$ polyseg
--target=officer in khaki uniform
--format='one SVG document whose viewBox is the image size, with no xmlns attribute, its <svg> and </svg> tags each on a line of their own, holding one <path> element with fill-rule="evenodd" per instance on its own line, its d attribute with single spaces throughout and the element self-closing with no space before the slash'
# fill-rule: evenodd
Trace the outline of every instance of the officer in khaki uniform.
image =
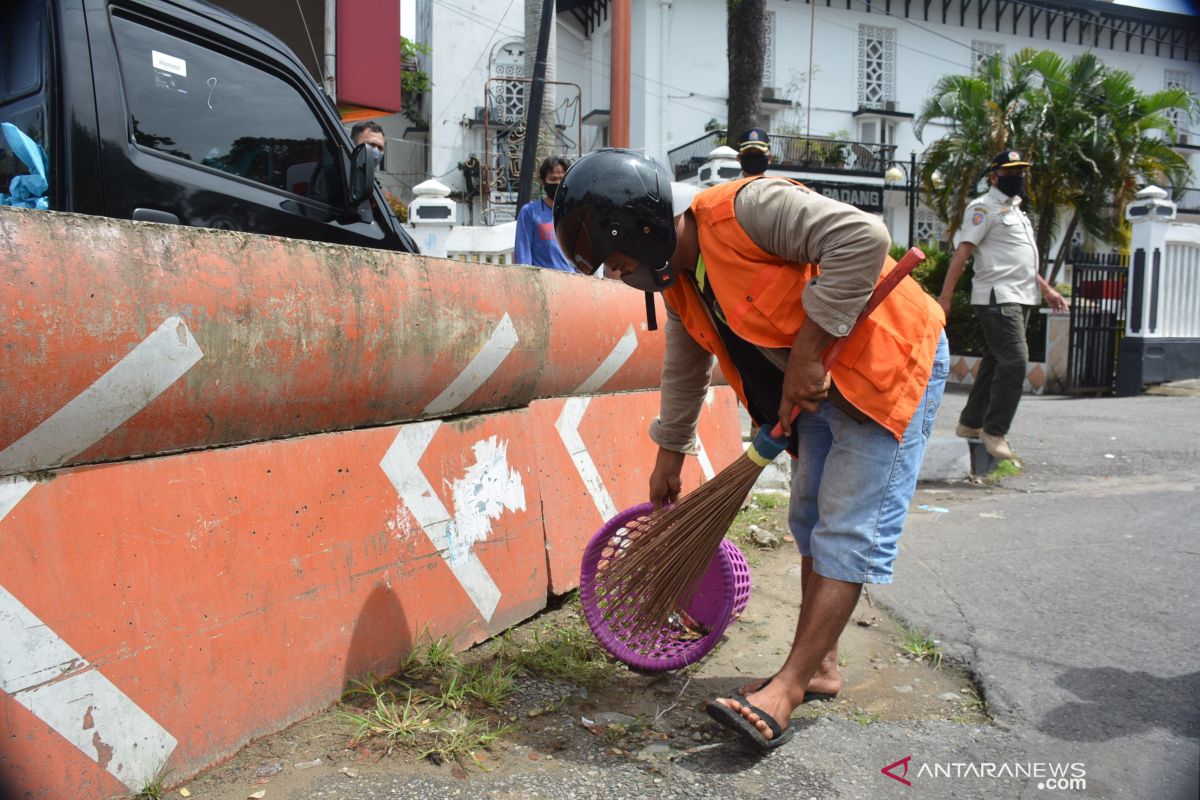
<svg viewBox="0 0 1200 800">
<path fill-rule="evenodd" d="M 968 203 L 956 248 L 938 301 L 948 316 L 953 292 L 968 259 L 974 254 L 974 274 L 971 293 L 971 305 L 983 331 L 986 348 L 956 431 L 963 438 L 980 438 L 991 455 L 1002 460 L 1015 458 L 1006 438 L 1020 401 L 1028 358 L 1025 332 L 1030 312 L 1045 299 L 1053 311 L 1067 311 L 1066 300 L 1040 276 L 1034 232 L 1028 217 L 1020 207 L 1029 163 L 1016 150 L 1006 150 L 994 157 L 988 180 L 990 191 Z"/>
</svg>

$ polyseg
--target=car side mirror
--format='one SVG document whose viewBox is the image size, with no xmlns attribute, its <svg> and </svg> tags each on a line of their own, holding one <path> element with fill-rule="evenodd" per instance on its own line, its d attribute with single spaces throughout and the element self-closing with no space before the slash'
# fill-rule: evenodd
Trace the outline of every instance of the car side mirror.
<svg viewBox="0 0 1200 800">
<path fill-rule="evenodd" d="M 347 201 L 351 209 L 357 208 L 371 196 L 374 187 L 375 179 L 374 174 L 375 160 L 373 155 L 364 143 L 359 143 L 352 152 L 351 168 Z"/>
</svg>

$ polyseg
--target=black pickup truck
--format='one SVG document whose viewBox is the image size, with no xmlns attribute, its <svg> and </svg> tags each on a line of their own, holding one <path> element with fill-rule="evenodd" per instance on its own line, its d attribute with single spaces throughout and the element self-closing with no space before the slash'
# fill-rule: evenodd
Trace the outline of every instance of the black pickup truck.
<svg viewBox="0 0 1200 800">
<path fill-rule="evenodd" d="M 199 0 L 1 0 L 0 5 L 0 122 L 9 123 L 44 150 L 48 185 L 42 206 L 55 210 L 226 229 L 417 253 L 417 246 L 392 214 L 375 182 L 371 154 L 352 145 L 331 102 L 287 46 L 270 33 L 222 9 Z M 0 192 L 8 192 L 10 178 L 28 171 L 15 148 L 0 136 Z"/>
</svg>

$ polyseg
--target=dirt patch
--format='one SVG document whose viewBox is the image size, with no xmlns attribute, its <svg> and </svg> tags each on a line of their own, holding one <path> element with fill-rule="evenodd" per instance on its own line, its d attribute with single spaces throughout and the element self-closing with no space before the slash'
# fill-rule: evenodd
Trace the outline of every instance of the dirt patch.
<svg viewBox="0 0 1200 800">
<path fill-rule="evenodd" d="M 252 742 L 230 761 L 186 783 L 191 797 L 215 800 L 241 800 L 265 788 L 265 799 L 306 796 L 305 787 L 335 772 L 352 775 L 376 772 L 413 777 L 453 775 L 464 779 L 481 771 L 503 773 L 536 760 L 552 771 L 557 760 L 592 761 L 607 755 L 650 762 L 726 736 L 704 713 L 704 703 L 755 678 L 770 675 L 782 662 L 793 637 L 800 587 L 800 561 L 792 543 L 784 541 L 778 549 L 760 549 L 746 542 L 751 524 L 782 539 L 786 528 L 786 508 L 781 503 L 768 509 L 758 505 L 744 512 L 733 533 L 748 558 L 754 583 L 750 602 L 740 620 L 729 628 L 721 645 L 692 670 L 655 675 L 639 674 L 615 662 L 587 685 L 568 678 L 518 674 L 511 695 L 494 710 L 480 710 L 491 724 L 508 727 L 495 745 L 466 756 L 444 760 L 421 758 L 413 749 L 375 737 L 352 743 L 356 728 L 339 706 L 277 734 Z M 842 692 L 837 699 L 807 704 L 795 713 L 796 718 L 832 715 L 868 725 L 878 721 L 949 720 L 973 724 L 987 723 L 986 711 L 968 677 L 961 669 L 907 652 L 937 645 L 922 632 L 905 631 L 864 594 L 841 641 Z M 551 631 L 559 633 L 584 627 L 577 601 L 570 600 L 511 631 L 504 640 L 493 640 L 462 655 L 463 664 L 481 669 L 495 661 L 504 647 L 523 646 Z"/>
</svg>

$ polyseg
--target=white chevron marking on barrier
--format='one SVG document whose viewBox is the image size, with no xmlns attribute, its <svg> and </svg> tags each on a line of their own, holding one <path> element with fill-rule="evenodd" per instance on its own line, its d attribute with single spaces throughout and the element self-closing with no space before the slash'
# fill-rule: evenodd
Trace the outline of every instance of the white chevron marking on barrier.
<svg viewBox="0 0 1200 800">
<path fill-rule="evenodd" d="M 7 478 L 0 478 L 0 520 L 4 519 L 7 515 L 36 484 L 34 482 L 22 477 L 11 477 Z"/>
<path fill-rule="evenodd" d="M 629 325 L 621 338 L 609 354 L 588 379 L 579 385 L 575 391 L 579 394 L 592 394 L 598 392 L 601 388 L 626 362 L 637 348 L 637 339 L 633 326 Z"/>
<path fill-rule="evenodd" d="M 199 361 L 204 355 L 180 316 L 172 316 L 90 386 L 52 415 L 0 453 L 0 476 L 60 466 L 102 439 L 148 405 Z"/>
<path fill-rule="evenodd" d="M 176 739 L 97 670 L 4 587 L 0 585 L 0 640 L 7 644 L 0 653 L 0 687 L 60 735 L 132 790 L 140 790 L 154 778 L 176 747 Z M 181 317 L 173 315 L 93 384 L 27 434 L 0 453 L 0 472 L 57 467 L 95 444 L 151 402 L 204 356 Z M 22 477 L 0 478 L 0 523 L 37 484 Z"/>
<path fill-rule="evenodd" d="M 136 792 L 152 781 L 177 745 L 176 739 L 29 610 L 15 597 L 0 585 L 0 639 L 6 643 L 0 658 L 0 688 L 129 788 Z"/>
<path fill-rule="evenodd" d="M 496 370 L 515 346 L 519 338 L 509 315 L 505 313 L 487 342 L 455 380 L 450 383 L 423 411 L 424 415 L 442 415 L 455 409 L 482 385 Z"/>
<path fill-rule="evenodd" d="M 490 521 L 505 510 L 525 509 L 524 490 L 518 473 L 507 466 L 506 449 L 493 438 L 475 443 L 476 464 L 468 470 L 464 478 L 453 483 L 456 512 L 452 517 L 420 468 L 420 461 L 441 424 L 438 420 L 403 426 L 379 464 L 391 481 L 402 501 L 417 520 L 471 600 L 486 620 L 490 621 L 500 600 L 501 592 L 481 561 L 471 548 L 475 542 L 486 538 L 491 529 Z"/>
<path fill-rule="evenodd" d="M 697 432 L 695 440 L 696 455 L 698 460 L 699 465 L 706 481 L 712 479 L 716 474 L 710 459 L 702 443 L 698 433 Z M 705 401 L 705 405 L 711 407 L 715 398 L 714 389 L 710 386 L 706 393 Z"/>
<path fill-rule="evenodd" d="M 712 464 L 698 434 L 696 435 L 695 442 L 696 455 L 703 475 L 706 481 L 712 479 L 716 474 Z"/>
<path fill-rule="evenodd" d="M 616 515 L 617 510 L 587 449 L 578 430 L 580 424 L 590 402 L 591 397 L 571 397 L 566 399 L 555 426 L 586 488 L 603 520 L 607 520 Z"/>
</svg>

